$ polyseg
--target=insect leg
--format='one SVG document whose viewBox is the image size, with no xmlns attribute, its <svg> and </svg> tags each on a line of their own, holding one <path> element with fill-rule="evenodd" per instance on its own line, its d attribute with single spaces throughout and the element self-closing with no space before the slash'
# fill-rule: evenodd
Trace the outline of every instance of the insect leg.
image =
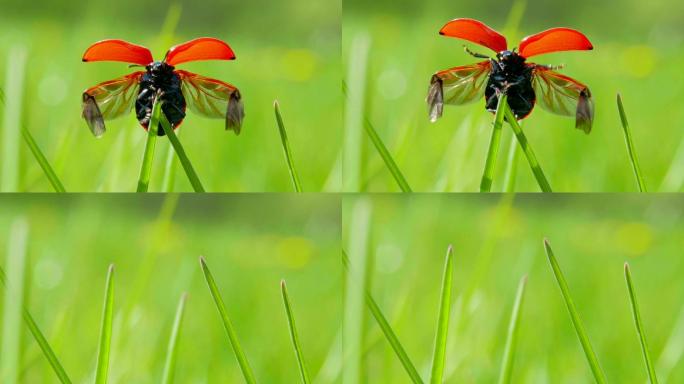
<svg viewBox="0 0 684 384">
<path fill-rule="evenodd" d="M 464 48 L 465 52 L 477 58 L 481 58 L 488 59 L 491 57 L 475 52 L 471 51 L 468 47 L 464 45 Z"/>
</svg>

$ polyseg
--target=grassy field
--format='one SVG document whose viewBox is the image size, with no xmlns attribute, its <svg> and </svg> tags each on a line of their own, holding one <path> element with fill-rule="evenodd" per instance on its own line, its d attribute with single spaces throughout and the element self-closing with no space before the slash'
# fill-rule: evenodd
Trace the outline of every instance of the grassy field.
<svg viewBox="0 0 684 384">
<path fill-rule="evenodd" d="M 270 1 L 235 2 L 207 1 L 200 4 L 190 1 L 91 1 L 87 3 L 41 1 L 30 3 L 11 0 L 4 3 L 0 23 L 0 81 L 7 107 L 0 106 L 4 133 L 23 125 L 31 132 L 67 191 L 135 191 L 143 155 L 145 132 L 136 121 L 134 114 L 107 123 L 107 134 L 96 140 L 81 117 L 81 92 L 90 86 L 135 71 L 122 63 L 81 63 L 82 54 L 91 43 L 108 38 L 120 38 L 149 47 L 156 59 L 161 59 L 169 47 L 200 36 L 211 36 L 225 40 L 235 51 L 238 60 L 189 63 L 184 69 L 235 84 L 242 93 L 246 116 L 241 135 L 224 131 L 224 122 L 189 114 L 178 132 L 186 151 L 207 191 L 293 191 L 292 185 L 276 122 L 273 104 L 278 99 L 303 191 L 337 191 L 341 184 L 341 174 L 336 162 L 342 150 L 337 144 L 341 139 L 340 48 L 340 1 L 312 4 L 302 0 L 274 3 Z M 19 135 L 1 136 L 3 155 L 3 191 L 52 191 L 51 186 Z M 165 138 L 157 141 L 149 191 L 191 191 L 191 186 L 178 163 L 173 172 L 168 171 L 169 141 Z"/>
<path fill-rule="evenodd" d="M 437 32 L 449 20 L 466 16 L 480 20 L 507 36 L 509 47 L 516 46 L 522 37 L 553 27 L 563 26 L 577 29 L 588 35 L 596 49 L 588 52 L 566 52 L 534 57 L 534 62 L 545 64 L 566 64 L 561 72 L 590 86 L 596 106 L 594 128 L 589 136 L 574 128 L 574 119 L 553 115 L 538 108 L 523 123 L 523 129 L 554 191 L 638 191 L 616 105 L 616 93 L 621 93 L 648 191 L 681 191 L 684 187 L 684 136 L 682 132 L 684 113 L 678 102 L 684 95 L 681 73 L 684 60 L 680 47 L 684 34 L 679 22 L 684 15 L 682 2 L 664 1 L 653 4 L 635 0 L 600 3 L 581 1 L 567 3 L 536 0 L 458 2 L 438 0 L 422 1 L 413 0 L 368 2 L 347 0 L 343 12 L 343 75 L 353 95 L 347 103 L 347 129 L 360 128 L 364 117 L 371 123 L 395 160 L 408 185 L 415 191 L 477 191 L 483 172 L 494 116 L 484 110 L 484 101 L 460 107 L 446 106 L 443 117 L 434 124 L 429 122 L 425 100 L 431 75 L 437 71 L 478 61 L 463 51 L 464 41 L 439 36 Z M 345 154 L 353 157 L 345 171 L 344 188 L 349 191 L 398 191 L 399 187 L 365 133 L 346 138 Z M 505 190 L 504 180 L 509 168 L 512 138 L 510 126 L 504 125 L 501 147 L 494 175 L 493 191 Z M 518 151 L 512 186 L 516 191 L 540 191 L 522 153 Z M 484 48 L 468 43 L 476 51 L 489 54 Z"/>
<path fill-rule="evenodd" d="M 201 270 L 198 256 L 203 255 L 220 292 L 240 343 L 259 383 L 298 382 L 299 370 L 291 340 L 279 282 L 285 279 L 309 376 L 318 383 L 341 383 L 340 331 L 342 272 L 339 262 L 339 200 L 328 197 L 264 196 L 238 196 L 228 199 L 171 195 L 166 200 L 159 196 L 72 196 L 57 198 L 43 195 L 34 197 L 3 196 L 0 201 L 3 208 L 0 217 L 0 261 L 10 280 L 23 282 L 23 301 L 73 382 L 93 382 L 108 266 L 113 263 L 113 322 L 108 383 L 161 382 L 171 330 L 178 302 L 184 292 L 188 293 L 178 344 L 174 383 L 243 382 L 242 375 Z M 57 383 L 57 377 L 26 327 L 12 312 L 22 303 L 4 287 L 0 289 L 2 321 L 0 373 L 3 382 L 12 382 L 7 375 L 14 370 L 22 383 Z M 26 238 L 26 252 L 16 245 Z M 20 236 L 22 221 L 29 234 Z"/>
<path fill-rule="evenodd" d="M 684 381 L 684 287 L 681 283 L 684 265 L 680 256 L 684 237 L 684 213 L 681 196 L 652 197 L 603 195 L 507 196 L 438 196 L 416 195 L 409 198 L 386 195 L 367 198 L 345 196 L 343 206 L 343 243 L 352 263 L 363 259 L 368 268 L 359 268 L 374 298 L 424 383 L 429 381 L 432 364 L 447 247 L 453 244 L 453 278 L 449 303 L 451 317 L 446 340 L 444 383 L 492 383 L 498 380 L 506 343 L 509 323 L 519 281 L 527 275 L 526 288 L 520 310 L 517 343 L 513 351 L 511 382 L 515 383 L 586 383 L 595 381 L 544 250 L 543 239 L 548 238 L 607 382 L 624 383 L 647 383 L 647 373 L 632 315 L 623 266 L 628 261 L 652 360 L 660 382 L 678 383 Z M 384 383 L 409 383 L 413 382 L 368 310 L 359 313 L 359 341 L 361 382 Z"/>
</svg>

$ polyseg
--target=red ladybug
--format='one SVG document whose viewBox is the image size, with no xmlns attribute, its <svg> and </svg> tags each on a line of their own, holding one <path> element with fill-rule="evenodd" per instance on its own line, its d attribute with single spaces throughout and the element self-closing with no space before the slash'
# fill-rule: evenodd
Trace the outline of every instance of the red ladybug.
<svg viewBox="0 0 684 384">
<path fill-rule="evenodd" d="M 170 48 L 162 61 L 154 61 L 151 53 L 148 48 L 120 40 L 105 40 L 95 43 L 87 49 L 82 58 L 83 62 L 102 61 L 113 61 L 130 63 L 134 66 L 143 66 L 145 70 L 132 73 L 123 77 L 101 83 L 84 91 L 82 97 L 82 115 L 94 135 L 98 137 L 105 133 L 105 121 L 122 116 L 135 107 L 136 115 L 140 124 L 147 130 L 151 116 L 152 107 L 158 96 L 163 103 L 161 109 L 174 129 L 181 124 L 186 115 L 186 108 L 205 117 L 225 119 L 225 128 L 239 134 L 244 114 L 240 91 L 233 85 L 186 71 L 174 69 L 176 65 L 190 61 L 213 60 L 235 60 L 235 55 L 231 48 L 223 41 L 213 38 L 203 37 Z M 160 125 L 157 131 L 159 136 L 164 136 L 164 131 Z"/>
<path fill-rule="evenodd" d="M 492 57 L 466 50 L 471 55 L 488 60 L 471 65 L 457 67 L 438 72 L 432 76 L 427 98 L 430 119 L 433 122 L 442 115 L 444 104 L 461 105 L 476 101 L 484 96 L 487 111 L 496 112 L 499 95 L 506 92 L 510 109 L 519 120 L 528 116 L 536 104 L 553 113 L 568 116 L 575 116 L 577 128 L 589 133 L 593 124 L 594 107 L 589 88 L 582 83 L 554 71 L 555 67 L 526 62 L 529 57 L 552 52 L 576 50 L 590 50 L 594 48 L 587 37 L 578 31 L 567 28 L 554 28 L 523 38 L 516 53 L 516 47 L 509 51 L 505 37 L 479 21 L 472 19 L 456 19 L 447 23 L 439 32 L 442 35 L 464 39 L 486 47 L 496 52 L 496 56 Z"/>
</svg>

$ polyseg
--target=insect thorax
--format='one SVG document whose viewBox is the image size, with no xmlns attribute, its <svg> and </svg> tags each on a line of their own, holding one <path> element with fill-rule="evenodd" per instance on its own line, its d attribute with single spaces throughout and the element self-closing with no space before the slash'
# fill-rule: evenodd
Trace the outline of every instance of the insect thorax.
<svg viewBox="0 0 684 384">
<path fill-rule="evenodd" d="M 535 100 L 535 95 L 532 86 L 532 67 L 525 62 L 525 58 L 512 51 L 504 51 L 497 54 L 497 59 L 491 59 L 491 64 L 492 68 L 485 93 L 487 111 L 495 111 L 497 107 L 499 94 L 506 92 L 508 96 L 508 103 L 515 115 L 521 118 L 528 115 L 534 106 Z"/>
<path fill-rule="evenodd" d="M 181 91 L 181 80 L 179 75 L 174 72 L 174 67 L 162 62 L 154 62 L 146 67 L 146 71 L 143 75 L 140 84 L 140 89 L 137 100 L 135 105 L 137 118 L 143 127 L 148 128 L 153 105 L 157 95 L 161 95 L 162 106 L 162 110 L 171 124 L 175 128 L 181 123 L 185 116 L 186 103 Z M 160 124 L 158 130 L 158 135 L 163 137 L 164 131 Z"/>
</svg>

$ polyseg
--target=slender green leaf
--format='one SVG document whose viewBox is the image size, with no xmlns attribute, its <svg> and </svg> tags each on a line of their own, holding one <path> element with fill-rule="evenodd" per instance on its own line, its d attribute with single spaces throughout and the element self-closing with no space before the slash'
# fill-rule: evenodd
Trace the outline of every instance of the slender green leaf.
<svg viewBox="0 0 684 384">
<path fill-rule="evenodd" d="M 275 116 L 279 131 L 283 148 L 286 158 L 286 160 L 294 188 L 296 192 L 302 192 L 302 189 L 294 163 L 293 157 L 286 130 L 281 115 L 278 101 L 276 100 L 274 103 Z"/>
<path fill-rule="evenodd" d="M 112 324 L 113 318 L 113 306 L 114 292 L 113 279 L 114 265 L 110 264 L 106 279 L 102 323 L 97 361 L 96 375 L 95 384 L 106 384 L 108 377 L 109 362 L 111 351 Z"/>
<path fill-rule="evenodd" d="M 343 176 L 344 190 L 348 192 L 359 192 L 361 184 L 363 141 L 363 123 L 364 105 L 367 70 L 367 64 L 370 46 L 370 39 L 367 34 L 358 34 L 352 38 L 350 49 L 347 77 L 350 92 L 346 92 L 346 87 L 343 81 L 343 92 L 346 96 L 345 100 L 343 164 L 342 168 Z"/>
<path fill-rule="evenodd" d="M 365 292 L 365 300 L 369 309 L 398 358 L 414 384 L 422 384 L 423 382 L 417 370 L 399 340 L 395 333 L 376 302 L 367 290 Z M 350 262 L 344 250 L 342 254 L 344 266 L 350 271 Z"/>
<path fill-rule="evenodd" d="M 645 362 L 649 378 L 651 384 L 657 384 L 658 382 L 653 362 L 649 351 L 645 332 L 642 321 L 631 275 L 629 264 L 625 262 L 624 269 L 625 278 L 628 290 L 632 313 L 636 328 L 640 341 L 641 347 Z"/>
<path fill-rule="evenodd" d="M 449 245 L 446 256 L 443 274 L 440 300 L 439 311 L 432 366 L 430 384 L 441 384 L 443 380 L 446 356 L 448 330 L 449 326 L 451 297 L 451 293 L 453 277 L 453 247 Z"/>
<path fill-rule="evenodd" d="M 148 191 L 152 165 L 153 163 L 154 153 L 157 137 L 157 133 L 161 112 L 161 101 L 157 96 L 153 105 L 150 121 L 148 127 L 147 138 L 144 151 L 143 159 L 141 167 L 139 179 L 137 187 L 137 192 L 146 192 Z"/>
<path fill-rule="evenodd" d="M 256 379 L 248 362 L 245 354 L 238 340 L 237 335 L 230 320 L 224 303 L 217 286 L 203 256 L 200 256 L 199 260 L 204 276 L 213 299 L 221 317 L 222 322 L 227 333 L 230 342 L 233 349 L 242 372 L 247 384 L 252 384 L 256 383 Z"/>
<path fill-rule="evenodd" d="M 295 322 L 294 316 L 288 294 L 285 281 L 281 280 L 281 292 L 287 316 L 290 334 L 298 364 L 302 381 L 305 384 L 311 383 L 303 355 L 303 352 L 300 344 Z"/>
<path fill-rule="evenodd" d="M 512 134 L 510 144 L 504 180 L 504 192 L 509 193 L 515 192 L 515 188 L 517 175 L 518 163 L 519 159 L 518 152 L 519 148 L 516 141 L 516 137 Z"/>
<path fill-rule="evenodd" d="M 204 188 L 201 183 L 190 161 L 187 156 L 183 147 L 171 126 L 166 117 L 162 112 L 160 115 L 160 121 L 163 129 L 174 149 L 189 180 L 195 192 L 205 192 Z"/>
<path fill-rule="evenodd" d="M 504 110 L 503 105 L 507 105 L 507 94 L 503 93 L 499 98 L 494 120 L 493 128 L 490 143 L 480 187 L 480 192 L 490 192 L 493 181 L 493 176 L 496 162 L 500 146 L 501 135 L 504 116 Z"/>
<path fill-rule="evenodd" d="M 631 163 L 640 192 L 647 192 L 646 186 L 642 176 L 637 155 L 630 131 L 629 126 L 623 104 L 621 95 L 617 93 L 617 104 L 620 117 L 627 147 Z"/>
<path fill-rule="evenodd" d="M 65 192 L 65 188 L 49 163 L 47 159 L 32 136 L 28 130 L 24 127 L 22 130 L 22 134 L 24 139 L 26 143 L 29 147 L 36 160 L 39 164 L 49 181 L 52 186 L 56 192 Z"/>
<path fill-rule="evenodd" d="M 555 277 L 560 289 L 571 318 L 572 322 L 584 351 L 594 377 L 597 383 L 602 384 L 606 383 L 605 376 L 601 368 L 597 357 L 590 342 L 589 338 L 579 316 L 574 303 L 570 294 L 568 286 L 547 239 L 544 239 L 544 245 L 547 256 Z"/>
<path fill-rule="evenodd" d="M 517 343 L 518 330 L 522 305 L 527 281 L 527 276 L 524 276 L 519 283 L 517 292 L 510 319 L 503 357 L 500 372 L 498 384 L 507 384 L 511 382 L 512 371 L 515 355 L 515 351 Z"/>
<path fill-rule="evenodd" d="M 178 340 L 180 336 L 180 329 L 184 316 L 184 310 L 187 297 L 187 293 L 183 293 L 179 301 L 167 349 L 162 382 L 164 384 L 169 384 L 173 383 L 178 349 Z"/>
<path fill-rule="evenodd" d="M 529 164 L 538 183 L 538 184 L 543 192 L 552 192 L 551 188 L 545 175 L 542 170 L 526 137 L 516 118 L 513 114 L 509 106 L 505 105 L 505 116 L 509 124 L 512 128 Z"/>
<path fill-rule="evenodd" d="M 387 167 L 402 191 L 403 192 L 412 192 L 412 190 L 390 153 L 367 117 L 364 117 L 364 126 L 365 130 L 375 147 Z"/>
</svg>

